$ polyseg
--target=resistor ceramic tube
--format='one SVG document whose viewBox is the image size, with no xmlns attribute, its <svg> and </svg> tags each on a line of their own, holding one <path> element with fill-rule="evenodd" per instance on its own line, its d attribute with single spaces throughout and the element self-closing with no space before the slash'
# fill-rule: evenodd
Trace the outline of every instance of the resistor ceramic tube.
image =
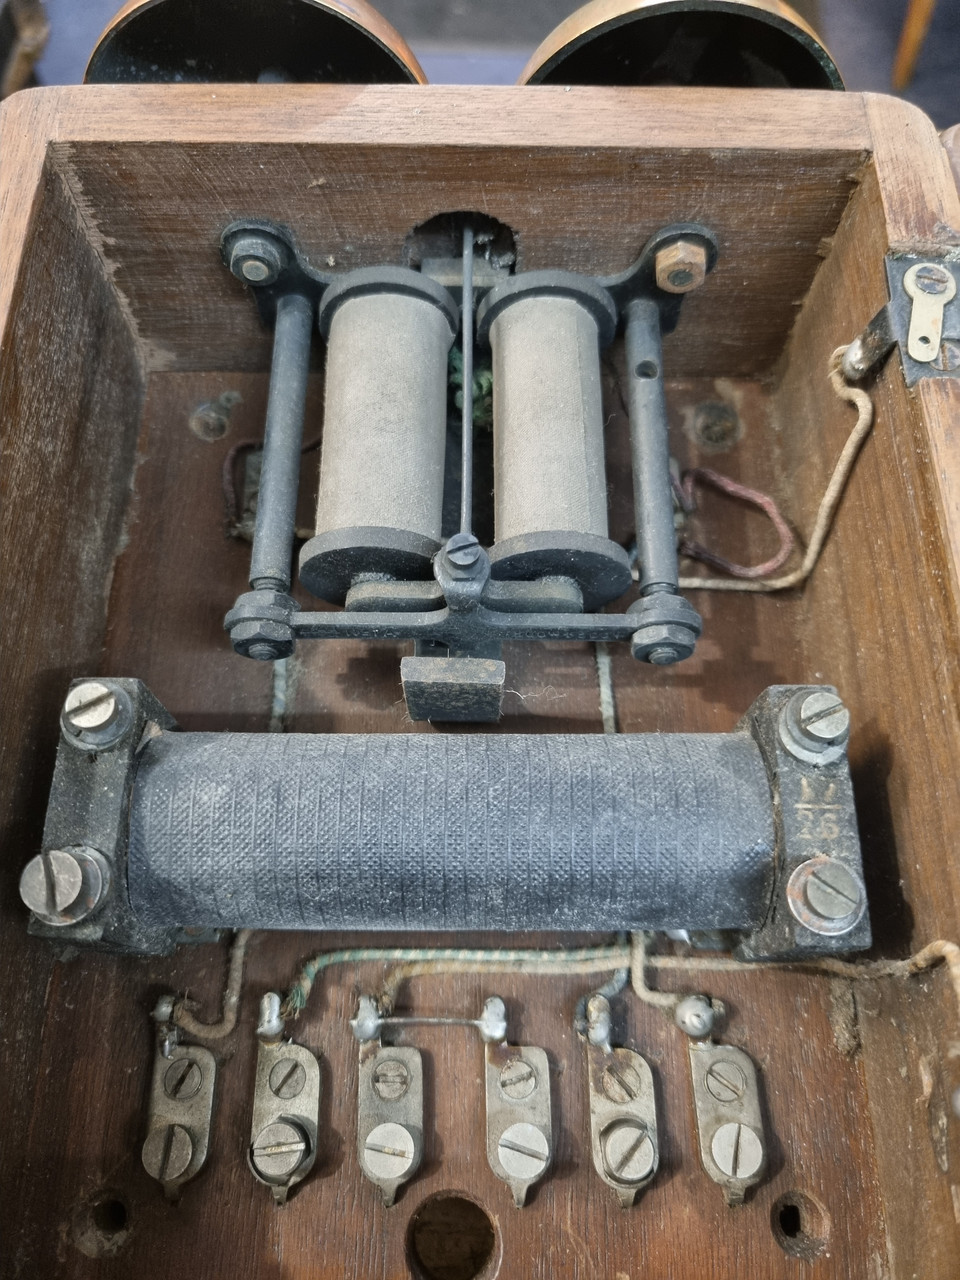
<svg viewBox="0 0 960 1280">
<path fill-rule="evenodd" d="M 440 545 L 446 427 L 447 356 L 458 328 L 459 310 L 447 291 L 430 279 L 405 268 L 391 267 L 355 270 L 325 292 L 318 321 L 327 339 L 324 422 L 315 536 L 302 548 L 300 579 L 316 596 L 341 603 L 354 580 L 362 573 L 421 578 L 429 575 L 431 558 Z"/>
<path fill-rule="evenodd" d="M 630 576 L 626 553 L 608 539 L 607 504 L 599 349 L 612 339 L 618 317 L 610 295 L 592 281 L 564 272 L 525 272 L 489 293 L 480 310 L 480 335 L 488 338 L 493 354 L 496 543 L 491 558 L 496 577 L 570 576 L 579 583 L 588 608 L 614 598 L 629 586 Z"/>
</svg>

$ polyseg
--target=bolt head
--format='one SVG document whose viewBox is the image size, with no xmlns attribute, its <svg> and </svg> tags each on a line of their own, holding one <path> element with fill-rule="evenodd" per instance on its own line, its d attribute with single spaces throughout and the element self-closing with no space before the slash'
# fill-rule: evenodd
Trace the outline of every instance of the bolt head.
<svg viewBox="0 0 960 1280">
<path fill-rule="evenodd" d="M 248 234 L 237 237 L 230 249 L 230 270 L 238 278 L 255 285 L 265 285 L 273 283 L 287 264 L 287 250 L 281 243 L 265 235 Z"/>
<path fill-rule="evenodd" d="M 397 1059 L 383 1059 L 376 1064 L 373 1075 L 373 1087 L 378 1096 L 384 1101 L 396 1101 L 405 1095 L 409 1087 L 410 1079 L 409 1071 L 404 1063 Z"/>
<path fill-rule="evenodd" d="M 953 1092 L 951 1098 L 951 1103 L 954 1114 L 960 1120 L 960 1085 Z"/>
<path fill-rule="evenodd" d="M 171 1063 L 164 1076 L 164 1090 L 169 1098 L 185 1102 L 198 1094 L 203 1082 L 203 1073 L 198 1063 L 191 1058 L 183 1057 Z"/>
<path fill-rule="evenodd" d="M 709 1000 L 703 995 L 691 995 L 678 1002 L 674 1015 L 676 1025 L 691 1039 L 698 1040 L 708 1037 L 712 1032 L 715 1022 L 715 1013 Z"/>
<path fill-rule="evenodd" d="M 514 1100 L 521 1100 L 527 1098 L 536 1090 L 538 1082 L 536 1072 L 531 1064 L 518 1056 L 504 1064 L 499 1077 L 499 1086 L 505 1096 Z"/>
<path fill-rule="evenodd" d="M 625 1063 L 615 1062 L 606 1066 L 601 1074 L 600 1081 L 601 1090 L 610 1102 L 620 1105 L 626 1104 L 637 1097 L 642 1087 L 640 1075 L 633 1067 Z"/>
<path fill-rule="evenodd" d="M 404 1126 L 395 1122 L 387 1122 L 375 1126 L 366 1137 L 363 1150 L 363 1162 L 370 1177 L 374 1180 L 388 1182 L 402 1179 L 413 1167 L 416 1151 L 415 1142 L 412 1133 Z"/>
<path fill-rule="evenodd" d="M 142 1148 L 142 1163 L 147 1173 L 161 1183 L 171 1182 L 179 1178 L 187 1171 L 193 1157 L 193 1142 L 189 1131 L 180 1124 L 157 1127 L 149 1133 Z"/>
<path fill-rule="evenodd" d="M 683 294 L 691 291 L 703 284 L 707 271 L 708 260 L 706 247 L 698 241 L 679 239 L 657 251 L 655 259 L 655 274 L 657 286 L 663 291 L 674 294 Z"/>
<path fill-rule="evenodd" d="M 866 896 L 864 887 L 858 876 L 837 860 L 826 856 L 819 856 L 802 862 L 792 873 L 787 884 L 787 901 L 792 914 L 800 923 L 813 932 L 827 936 L 838 936 L 849 932 L 859 923 L 866 909 Z"/>
<path fill-rule="evenodd" d="M 502 1135 L 498 1144 L 498 1156 L 501 1166 L 508 1177 L 523 1181 L 531 1181 L 541 1176 L 549 1161 L 550 1150 L 547 1138 L 539 1128 L 527 1122 L 519 1122 L 509 1126 Z"/>
<path fill-rule="evenodd" d="M 755 1176 L 761 1169 L 764 1157 L 762 1142 L 756 1132 L 749 1126 L 735 1122 L 729 1122 L 720 1126 L 714 1134 L 711 1144 L 711 1154 L 717 1167 L 725 1177 L 741 1180 L 746 1180 Z"/>
<path fill-rule="evenodd" d="M 626 1185 L 635 1185 L 648 1178 L 654 1167 L 656 1156 L 656 1150 L 647 1128 L 640 1120 L 624 1119 L 612 1123 L 603 1130 L 600 1140 L 604 1169 L 611 1180 Z"/>
<path fill-rule="evenodd" d="M 48 925 L 59 927 L 78 923 L 92 913 L 103 899 L 110 883 L 108 864 L 99 852 L 88 846 L 74 846 L 66 849 L 55 849 L 36 856 L 28 862 L 21 875 L 19 888 L 22 901 L 37 918 Z"/>
<path fill-rule="evenodd" d="M 307 1157 L 309 1150 L 308 1138 L 300 1126 L 289 1121 L 278 1121 L 264 1127 L 257 1136 L 251 1148 L 251 1163 L 258 1176 L 266 1182 L 280 1184 L 289 1180 Z"/>
</svg>

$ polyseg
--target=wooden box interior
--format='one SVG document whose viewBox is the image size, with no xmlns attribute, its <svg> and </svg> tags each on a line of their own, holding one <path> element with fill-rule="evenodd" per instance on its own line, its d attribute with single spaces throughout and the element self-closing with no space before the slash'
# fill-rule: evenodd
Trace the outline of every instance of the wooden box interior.
<svg viewBox="0 0 960 1280">
<path fill-rule="evenodd" d="M 675 454 L 771 492 L 803 536 L 855 415 L 827 382 L 828 358 L 885 303 L 884 252 L 960 244 L 960 208 L 944 157 L 927 119 L 891 98 L 719 91 L 196 86 L 29 91 L 4 106 L 0 202 L 0 406 L 4 434 L 2 875 L 5 1120 L 1 1127 L 4 1276 L 167 1275 L 173 1255 L 195 1276 L 409 1276 L 410 1222 L 427 1197 L 456 1190 L 477 1200 L 494 1221 L 497 1242 L 487 1277 L 739 1276 L 956 1277 L 960 1256 L 960 1128 L 948 1102 L 960 1079 L 960 1027 L 945 976 L 854 983 L 780 971 L 720 972 L 689 980 L 726 1002 L 726 1034 L 759 1062 L 772 1143 L 770 1175 L 741 1209 L 729 1210 L 698 1164 L 683 1038 L 658 1012 L 625 995 L 616 1003 L 617 1037 L 649 1056 L 661 1095 L 662 1172 L 634 1209 L 624 1212 L 590 1165 L 585 1083 L 571 1015 L 591 979 L 443 977 L 411 983 L 403 999 L 412 1010 L 474 1013 L 494 991 L 508 1000 L 511 1038 L 546 1047 L 554 1067 L 555 1168 L 521 1213 L 485 1164 L 481 1053 L 474 1034 L 426 1029 L 411 1039 L 426 1053 L 428 1145 L 423 1171 L 388 1211 L 360 1175 L 354 1154 L 356 1050 L 348 1025 L 357 992 L 378 989 L 382 965 L 334 970 L 293 1032 L 324 1058 L 319 1162 L 287 1208 L 278 1211 L 245 1166 L 258 996 L 289 984 L 302 958 L 343 938 L 259 934 L 251 950 L 239 1031 L 224 1047 L 210 1163 L 173 1208 L 142 1170 L 139 1154 L 152 1055 L 150 1008 L 162 990 L 187 991 L 214 1016 L 225 950 L 207 945 L 149 961 L 85 953 L 59 964 L 48 945 L 28 937 L 16 880 L 39 844 L 62 699 L 70 678 L 94 673 L 140 677 L 186 729 L 437 732 L 404 716 L 397 643 L 302 643 L 278 724 L 271 667 L 233 656 L 221 620 L 245 581 L 249 547 L 226 536 L 221 472 L 227 450 L 261 433 L 270 345 L 246 291 L 219 263 L 220 229 L 245 214 L 285 222 L 308 254 L 342 268 L 400 259 L 408 230 L 439 212 L 479 208 L 515 229 L 522 269 L 555 266 L 597 274 L 623 269 L 661 224 L 697 218 L 717 231 L 722 256 L 704 288 L 687 299 L 665 355 Z M 927 381 L 908 393 L 895 355 L 872 386 L 877 416 L 816 573 L 804 589 L 775 596 L 697 593 L 705 634 L 692 661 L 660 671 L 612 651 L 618 730 L 726 731 L 770 683 L 835 683 L 853 713 L 852 763 L 877 954 L 893 957 L 960 931 L 958 589 L 960 383 Z M 602 731 L 593 646 L 510 645 L 503 731 Z M 618 345 L 604 359 L 612 537 L 627 540 L 633 524 Z M 768 553 L 770 528 L 740 504 L 708 497 L 697 519 L 700 538 L 748 561 Z M 744 434 L 727 452 L 706 454 L 686 430 L 695 406 L 710 399 L 736 406 Z M 188 428 L 194 408 L 230 390 L 241 395 L 223 439 L 205 443 Z M 321 428 L 321 361 L 311 385 L 307 435 Z M 802 1205 L 800 1234 L 784 1234 L 783 1199 Z"/>
</svg>

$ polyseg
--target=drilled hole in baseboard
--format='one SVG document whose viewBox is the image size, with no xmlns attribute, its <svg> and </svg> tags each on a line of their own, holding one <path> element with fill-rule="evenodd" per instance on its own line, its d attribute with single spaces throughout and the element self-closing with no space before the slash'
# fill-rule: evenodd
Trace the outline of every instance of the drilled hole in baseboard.
<svg viewBox="0 0 960 1280">
<path fill-rule="evenodd" d="M 789 1255 L 806 1260 L 814 1259 L 825 1250 L 828 1241 L 830 1225 L 829 1215 L 823 1206 L 807 1193 L 795 1190 L 787 1193 L 776 1201 L 771 1212 L 771 1225 L 774 1236 L 781 1248 Z"/>
<path fill-rule="evenodd" d="M 441 1193 L 426 1200 L 414 1213 L 408 1231 L 408 1254 L 412 1272 L 420 1280 L 491 1280 L 497 1270 L 497 1237 L 493 1222 L 481 1206 L 467 1197 L 453 1193 Z"/>
</svg>

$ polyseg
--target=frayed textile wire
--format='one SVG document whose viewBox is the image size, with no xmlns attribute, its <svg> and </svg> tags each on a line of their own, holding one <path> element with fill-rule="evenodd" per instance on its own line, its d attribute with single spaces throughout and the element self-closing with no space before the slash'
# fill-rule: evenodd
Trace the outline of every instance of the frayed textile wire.
<svg viewBox="0 0 960 1280">
<path fill-rule="evenodd" d="M 242 987 L 243 969 L 247 947 L 252 936 L 253 930 L 240 930 L 234 936 L 229 959 L 227 980 L 223 996 L 221 1019 L 215 1023 L 204 1023 L 195 1017 L 190 1004 L 185 998 L 175 1004 L 172 1015 L 172 1023 L 198 1040 L 220 1040 L 230 1035 L 236 1026 Z"/>
<path fill-rule="evenodd" d="M 828 377 L 837 396 L 851 404 L 858 410 L 857 420 L 842 450 L 821 501 L 811 536 L 801 564 L 797 569 L 781 576 L 758 579 L 682 577 L 678 580 L 681 590 L 708 590 L 762 593 L 782 591 L 801 585 L 809 577 L 816 565 L 831 528 L 835 513 L 861 448 L 873 425 L 874 417 L 872 400 L 865 391 L 846 382 L 841 371 L 841 359 L 847 347 L 836 348 L 829 360 Z"/>
<path fill-rule="evenodd" d="M 317 977 L 327 968 L 354 963 L 393 963 L 397 965 L 386 980 L 383 991 L 384 1009 L 392 1008 L 399 986 L 410 978 L 432 974 L 507 972 L 543 975 L 611 972 L 629 966 L 631 953 L 628 944 L 611 946 L 578 948 L 565 950 L 488 950 L 400 948 L 396 949 L 360 948 L 321 953 L 306 963 L 299 977 L 288 993 L 281 1008 L 281 1017 L 287 1019 L 297 1016 L 305 1008 Z"/>
<path fill-rule="evenodd" d="M 931 969 L 941 963 L 945 965 L 957 1003 L 958 1017 L 960 1021 L 960 946 L 950 941 L 936 939 L 905 960 L 883 961 L 846 961 L 825 957 L 813 961 L 755 962 L 742 962 L 726 956 L 650 956 L 643 935 L 633 934 L 632 939 L 633 954 L 631 974 L 635 992 L 645 1001 L 671 1011 L 686 993 L 670 993 L 651 990 L 645 985 L 644 970 L 691 972 L 752 972 L 774 969 L 844 978 L 857 981 L 910 977 Z"/>
</svg>

